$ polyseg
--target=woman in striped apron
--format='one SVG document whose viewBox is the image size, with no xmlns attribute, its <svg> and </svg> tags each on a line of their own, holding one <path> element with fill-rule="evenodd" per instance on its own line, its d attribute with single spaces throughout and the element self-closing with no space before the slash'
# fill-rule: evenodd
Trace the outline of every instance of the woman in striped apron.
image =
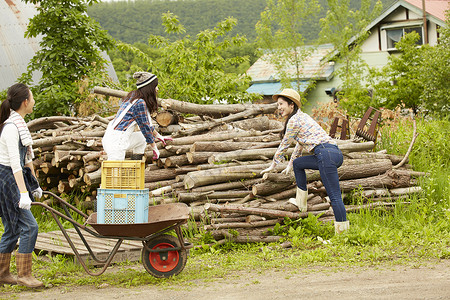
<svg viewBox="0 0 450 300">
<path fill-rule="evenodd" d="M 165 145 L 167 140 L 173 140 L 169 137 L 163 137 L 157 132 L 152 124 L 150 114 L 156 111 L 158 106 L 157 102 L 158 82 L 156 75 L 148 72 L 136 72 L 133 76 L 137 81 L 136 85 L 137 89 L 131 92 L 124 98 L 120 107 L 114 119 L 109 123 L 102 141 L 103 147 L 108 156 L 108 160 L 124 160 L 127 151 L 132 151 L 132 159 L 139 160 L 143 158 L 147 143 L 150 145 L 153 151 L 153 159 L 159 159 L 159 152 L 154 139 L 160 140 Z"/>
<path fill-rule="evenodd" d="M 36 197 L 42 197 L 42 191 L 36 179 L 32 162 L 33 157 L 32 144 L 32 138 L 24 119 L 25 115 L 32 113 L 35 102 L 32 93 L 25 84 L 19 83 L 10 87 L 7 92 L 7 98 L 2 103 L 0 109 L 0 214 L 4 228 L 0 243 L 0 284 L 18 284 L 33 288 L 43 286 L 43 283 L 32 276 L 32 257 L 38 233 L 38 225 L 30 210 L 32 200 Z M 20 237 L 19 247 L 16 256 L 18 278 L 13 277 L 9 272 L 11 255 Z"/>
</svg>

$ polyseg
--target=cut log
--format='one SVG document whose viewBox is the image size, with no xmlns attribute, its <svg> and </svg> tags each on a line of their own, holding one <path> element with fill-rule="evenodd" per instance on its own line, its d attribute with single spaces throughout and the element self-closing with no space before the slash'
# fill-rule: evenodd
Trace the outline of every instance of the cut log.
<svg viewBox="0 0 450 300">
<path fill-rule="evenodd" d="M 237 137 L 233 138 L 233 141 L 238 142 L 266 142 L 281 141 L 280 136 L 277 134 L 273 134 L 272 133 L 265 135 L 253 136 L 249 136 Z"/>
<path fill-rule="evenodd" d="M 262 142 L 239 142 L 229 141 L 231 142 L 223 141 L 213 141 L 211 142 L 196 142 L 190 147 L 190 152 L 226 152 L 238 150 L 242 150 L 256 147 L 267 148 L 268 143 Z M 272 143 L 268 145 L 273 145 Z"/>
<path fill-rule="evenodd" d="M 268 159 L 272 159 L 278 148 L 268 148 L 266 149 L 242 150 L 233 151 L 224 153 L 219 153 L 213 156 L 211 156 L 208 162 L 211 163 L 223 161 L 238 160 L 242 160 L 253 159 L 256 157 L 267 157 Z M 375 146 L 373 142 L 366 142 L 364 143 L 348 143 L 337 146 L 343 151 L 366 151 L 371 149 Z M 286 152 L 287 155 L 291 155 L 293 151 L 293 148 L 289 148 Z"/>
<path fill-rule="evenodd" d="M 86 173 L 83 178 L 84 182 L 89 186 L 94 185 L 100 185 L 101 177 L 101 169 L 99 169 L 94 172 L 90 173 Z"/>
<path fill-rule="evenodd" d="M 268 167 L 270 164 L 260 164 L 256 165 L 249 165 L 230 167 L 216 169 L 206 170 L 191 172 L 187 174 L 184 180 L 185 189 L 189 189 L 210 184 L 245 179 L 258 178 L 262 176 L 260 173 L 263 169 Z"/>
<path fill-rule="evenodd" d="M 54 145 L 63 142 L 71 140 L 87 140 L 91 138 L 92 137 L 103 137 L 105 130 L 98 130 L 94 131 L 90 131 L 81 133 L 73 133 L 69 135 L 66 136 L 62 136 L 46 138 L 36 140 L 33 144 L 33 147 L 44 147 Z"/>
<path fill-rule="evenodd" d="M 177 168 L 163 169 L 155 170 L 150 172 L 146 172 L 145 177 L 145 181 L 146 183 L 155 182 L 159 182 L 164 180 L 175 179 L 176 176 L 181 174 L 185 174 L 193 171 L 197 169 L 194 167 L 180 167 L 182 168 Z"/>
<path fill-rule="evenodd" d="M 261 227 L 272 226 L 279 223 L 283 223 L 283 218 L 278 218 L 280 219 L 275 219 L 262 221 L 246 222 L 225 223 L 217 224 L 206 225 L 204 226 L 204 230 L 208 231 L 213 230 L 223 229 L 240 228 L 254 228 Z"/>
<path fill-rule="evenodd" d="M 178 145 L 180 146 L 172 145 L 167 145 L 166 147 L 165 145 L 165 150 L 166 150 L 171 153 L 173 153 L 177 155 L 184 154 L 190 151 L 191 147 L 190 145 Z"/>
<path fill-rule="evenodd" d="M 180 118 L 178 114 L 174 111 L 170 110 L 171 111 L 167 110 L 159 112 L 158 112 L 155 119 L 156 119 L 156 121 L 160 126 L 165 127 L 170 126 L 168 125 L 178 124 Z"/>
<path fill-rule="evenodd" d="M 347 192 L 359 188 L 402 188 L 410 186 L 410 176 L 400 175 L 396 174 L 394 170 L 388 170 L 385 174 L 364 178 L 349 180 L 340 181 L 340 187 L 342 191 Z M 317 189 L 320 191 L 325 191 L 325 187 L 321 187 L 323 188 Z"/>
<path fill-rule="evenodd" d="M 84 167 L 85 174 L 86 173 L 90 173 L 95 171 L 99 169 L 102 166 L 98 163 L 94 164 L 89 164 Z"/>
<path fill-rule="evenodd" d="M 293 219 L 298 219 L 300 214 L 284 211 L 278 210 L 274 210 L 258 208 L 251 208 L 242 206 L 222 205 L 217 205 L 208 203 L 204 205 L 205 210 L 219 212 L 236 212 L 244 214 L 250 214 L 257 215 L 270 218 L 282 218 L 287 217 Z"/>
<path fill-rule="evenodd" d="M 258 183 L 262 180 L 258 178 L 259 179 L 254 179 L 239 181 L 216 184 L 204 186 L 191 189 L 192 192 L 197 192 L 216 191 L 229 190 L 241 188 L 249 189 L 254 184 Z"/>
<path fill-rule="evenodd" d="M 207 163 L 209 158 L 213 155 L 217 153 L 218 152 L 190 152 L 186 153 L 187 158 L 190 164 L 192 164 L 199 165 L 197 164 Z"/>
<path fill-rule="evenodd" d="M 62 193 L 66 193 L 72 190 L 72 189 L 69 184 L 68 180 L 61 180 L 60 182 L 59 180 L 58 187 L 58 192 L 62 194 Z"/>
<path fill-rule="evenodd" d="M 65 121 L 73 121 L 77 119 L 76 117 L 58 116 L 53 116 L 51 117 L 45 117 L 32 120 L 28 122 L 27 121 L 27 126 L 30 131 L 37 131 L 41 129 L 47 129 L 51 126 L 48 125 L 59 121 L 67 122 Z"/>
<path fill-rule="evenodd" d="M 191 136 L 187 137 L 174 138 L 173 141 L 168 141 L 167 144 L 170 145 L 191 145 L 197 141 L 224 141 L 233 139 L 238 137 L 242 137 L 259 136 L 263 133 L 251 130 L 250 131 L 230 132 L 217 133 L 213 134 L 208 134 L 196 135 L 194 140 Z"/>
<path fill-rule="evenodd" d="M 350 160 L 344 160 L 342 166 L 338 168 L 338 173 L 340 181 L 341 180 L 364 178 L 378 175 L 383 174 L 388 170 L 392 169 L 392 162 L 388 159 L 354 159 Z M 293 173 L 286 175 L 279 173 L 267 173 L 263 175 L 263 179 L 266 180 L 276 182 L 295 182 L 295 178 Z M 316 180 L 321 180 L 319 171 L 315 170 L 305 170 L 308 183 Z"/>
<path fill-rule="evenodd" d="M 244 130 L 248 130 L 252 129 L 260 131 L 264 131 L 269 130 L 278 129 L 282 130 L 284 126 L 283 126 L 282 122 L 277 121 L 275 120 L 271 120 L 266 116 L 261 116 L 263 117 L 254 118 L 243 120 L 235 121 L 227 125 L 233 128 L 236 128 Z"/>
<path fill-rule="evenodd" d="M 214 164 L 201 164 L 197 166 L 197 170 L 205 170 L 221 168 L 227 167 L 238 166 L 247 165 L 266 164 L 267 162 L 267 160 L 252 160 L 250 161 L 238 161 L 226 163 Z"/>
<path fill-rule="evenodd" d="M 393 165 L 397 164 L 401 161 L 403 157 L 396 155 L 380 153 L 364 152 L 350 152 L 344 154 L 344 157 L 347 157 L 353 159 L 361 159 L 365 158 L 374 159 L 390 159 Z"/>
<path fill-rule="evenodd" d="M 186 165 L 190 163 L 186 154 L 182 154 L 184 155 L 171 156 L 165 159 L 164 166 L 165 168 L 176 167 L 180 167 L 184 165 Z"/>
<path fill-rule="evenodd" d="M 212 156 L 207 160 L 210 164 L 227 161 L 238 160 L 253 160 L 256 158 L 262 159 L 260 158 L 272 159 L 278 148 L 268 148 L 266 149 L 259 149 L 243 150 L 239 150 L 222 153 L 218 153 Z M 293 151 L 293 148 L 289 148 L 286 152 L 287 155 L 291 155 Z"/>
<path fill-rule="evenodd" d="M 76 177 L 73 175 L 71 175 L 68 177 L 69 185 L 72 189 L 75 189 L 80 188 L 80 187 L 85 185 L 85 183 L 81 177 Z"/>
<path fill-rule="evenodd" d="M 244 111 L 252 108 L 256 106 L 262 106 L 259 104 L 234 104 L 220 105 L 222 104 L 214 105 L 204 105 L 192 103 L 170 99 L 158 99 L 158 104 L 165 109 L 169 109 L 174 110 L 181 113 L 201 115 L 221 116 Z M 122 98 L 126 96 L 128 92 L 117 90 L 111 89 L 103 87 L 96 86 L 94 89 L 94 93 L 113 96 Z M 276 109 L 276 102 L 271 104 L 266 104 L 268 113 L 273 113 Z"/>
<path fill-rule="evenodd" d="M 191 192 L 185 193 L 187 192 L 177 192 L 177 197 L 181 203 L 182 202 L 187 203 L 195 201 L 206 200 L 222 199 L 226 201 L 230 199 L 237 198 L 241 198 L 246 196 L 251 192 L 247 191 L 232 191 L 222 192 L 206 191 L 208 192 L 197 193 Z"/>
<path fill-rule="evenodd" d="M 255 195 L 270 195 L 278 192 L 283 191 L 292 187 L 292 182 L 276 182 L 266 181 L 261 183 L 253 185 L 252 190 L 252 194 Z"/>
<path fill-rule="evenodd" d="M 100 152 L 92 152 L 83 156 L 83 162 L 86 163 L 93 160 L 100 160 L 101 157 L 106 158 L 106 154 L 104 152 L 98 151 Z"/>
</svg>

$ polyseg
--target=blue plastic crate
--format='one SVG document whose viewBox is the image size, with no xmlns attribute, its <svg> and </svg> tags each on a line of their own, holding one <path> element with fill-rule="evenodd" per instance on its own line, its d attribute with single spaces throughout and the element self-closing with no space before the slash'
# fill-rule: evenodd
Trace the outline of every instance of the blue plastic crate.
<svg viewBox="0 0 450 300">
<path fill-rule="evenodd" d="M 147 189 L 134 190 L 124 189 L 99 189 L 97 191 L 97 224 L 123 224 L 144 223 L 148 222 L 149 190 Z"/>
</svg>

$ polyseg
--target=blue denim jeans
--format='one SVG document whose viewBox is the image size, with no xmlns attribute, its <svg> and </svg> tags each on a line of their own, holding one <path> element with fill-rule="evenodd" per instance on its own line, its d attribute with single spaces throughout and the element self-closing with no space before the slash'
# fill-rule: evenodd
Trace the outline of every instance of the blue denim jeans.
<svg viewBox="0 0 450 300">
<path fill-rule="evenodd" d="M 30 210 L 20 209 L 19 220 L 18 218 L 17 226 L 20 230 L 14 230 L 9 223 L 6 218 L 2 217 L 2 221 L 5 231 L 2 236 L 0 242 L 0 253 L 10 253 L 14 251 L 16 245 L 19 238 L 20 237 L 19 247 L 18 252 L 23 254 L 32 253 L 34 249 L 38 233 L 38 225 L 33 215 Z"/>
<path fill-rule="evenodd" d="M 330 199 L 335 216 L 335 220 L 339 222 L 346 221 L 346 210 L 342 198 L 339 183 L 337 168 L 341 166 L 343 162 L 343 157 L 342 153 L 338 147 L 328 143 L 318 145 L 314 149 L 314 154 L 300 157 L 294 160 L 293 164 L 293 168 L 297 184 L 299 188 L 305 191 L 307 190 L 307 182 L 305 169 L 319 170 L 321 179 L 324 186 Z"/>
</svg>

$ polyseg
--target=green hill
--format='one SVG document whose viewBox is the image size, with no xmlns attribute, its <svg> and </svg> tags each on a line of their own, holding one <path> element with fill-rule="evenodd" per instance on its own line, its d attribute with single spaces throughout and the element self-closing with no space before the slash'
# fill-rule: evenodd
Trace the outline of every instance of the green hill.
<svg viewBox="0 0 450 300">
<path fill-rule="evenodd" d="M 260 15 L 266 5 L 267 0 L 181 0 L 177 1 L 169 0 L 135 0 L 137 1 L 109 2 L 98 3 L 88 8 L 88 14 L 96 20 L 116 39 L 132 44 L 136 42 L 145 42 L 150 34 L 165 36 L 164 28 L 161 19 L 161 14 L 169 11 L 178 16 L 180 21 L 186 28 L 186 34 L 192 36 L 203 30 L 212 28 L 220 21 L 231 16 L 238 20 L 238 24 L 230 34 L 236 34 L 245 35 L 249 41 L 254 41 L 256 37 L 255 25 L 260 19 Z M 302 33 L 307 41 L 312 41 L 319 35 L 318 20 L 326 15 L 326 0 L 319 0 L 323 9 L 317 19 L 306 26 Z M 352 6 L 357 8 L 361 0 L 351 0 Z M 394 0 L 383 0 L 384 7 Z"/>
<path fill-rule="evenodd" d="M 186 28 L 186 34 L 194 36 L 202 30 L 213 28 L 218 22 L 223 20 L 227 17 L 231 16 L 237 19 L 238 23 L 232 34 L 245 34 L 249 40 L 254 40 L 256 36 L 255 29 L 255 25 L 258 20 L 266 4 L 266 0 L 196 0 L 174 1 L 151 1 L 140 0 L 133 2 L 109 2 L 96 4 L 88 9 L 88 14 L 99 22 L 103 28 L 107 29 L 111 35 L 115 38 L 128 43 L 145 42 L 150 34 L 165 36 L 164 28 L 162 24 L 161 14 L 169 11 L 178 16 L 180 21 Z"/>
</svg>

